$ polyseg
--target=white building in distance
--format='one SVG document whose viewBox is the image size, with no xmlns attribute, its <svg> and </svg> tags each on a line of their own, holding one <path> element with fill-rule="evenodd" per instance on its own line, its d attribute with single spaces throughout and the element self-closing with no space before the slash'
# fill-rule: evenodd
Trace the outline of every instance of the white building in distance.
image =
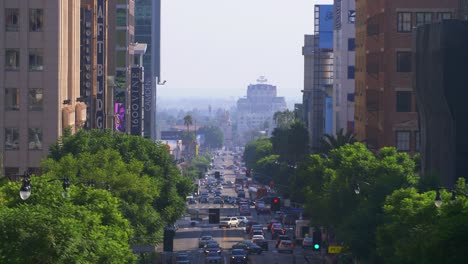
<svg viewBox="0 0 468 264">
<path fill-rule="evenodd" d="M 275 112 L 284 111 L 287 109 L 284 97 L 277 97 L 277 87 L 266 83 L 267 79 L 262 76 L 257 80 L 257 84 L 250 84 L 247 89 L 247 97 L 241 98 L 237 101 L 237 133 L 241 142 L 245 143 L 253 139 L 252 136 L 259 132 L 268 135 L 273 131 L 275 124 L 274 126 L 273 116 Z"/>
</svg>

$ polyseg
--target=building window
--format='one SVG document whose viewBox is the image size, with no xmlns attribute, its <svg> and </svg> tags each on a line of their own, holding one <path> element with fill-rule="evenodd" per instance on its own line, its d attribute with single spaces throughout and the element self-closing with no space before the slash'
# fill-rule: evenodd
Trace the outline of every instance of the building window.
<svg viewBox="0 0 468 264">
<path fill-rule="evenodd" d="M 6 88 L 5 91 L 5 110 L 8 111 L 18 111 L 19 109 L 19 89 L 15 88 Z"/>
<path fill-rule="evenodd" d="M 34 89 L 29 89 L 28 96 L 28 109 L 31 111 L 42 111 L 43 107 L 43 89 L 39 88 L 32 88 Z"/>
<path fill-rule="evenodd" d="M 398 151 L 409 151 L 410 149 L 410 132 L 408 131 L 396 131 L 396 147 Z"/>
<path fill-rule="evenodd" d="M 415 151 L 419 152 L 420 150 L 420 132 L 418 131 L 416 131 L 414 132 L 415 136 Z"/>
<path fill-rule="evenodd" d="M 412 30 L 412 26 L 411 15 L 413 15 L 409 12 L 398 12 L 397 15 L 397 31 L 400 32 L 411 32 Z"/>
<path fill-rule="evenodd" d="M 19 150 L 19 129 L 17 128 L 5 128 L 5 150 Z"/>
<path fill-rule="evenodd" d="M 15 8 L 9 8 L 5 9 L 5 30 L 8 32 L 17 32 L 19 29 L 19 9 Z"/>
<path fill-rule="evenodd" d="M 29 128 L 28 133 L 28 149 L 31 150 L 42 150 L 42 129 L 40 128 Z"/>
<path fill-rule="evenodd" d="M 355 77 L 355 66 L 348 66 L 348 79 L 354 79 Z"/>
<path fill-rule="evenodd" d="M 43 9 L 30 9 L 29 12 L 29 28 L 30 32 L 39 32 L 43 30 Z"/>
<path fill-rule="evenodd" d="M 438 13 L 437 14 L 437 19 L 438 21 L 452 19 L 452 13 L 450 12 L 440 12 Z"/>
<path fill-rule="evenodd" d="M 19 64 L 20 58 L 19 49 L 6 49 L 5 54 L 5 69 L 8 70 L 19 70 Z"/>
<path fill-rule="evenodd" d="M 42 71 L 43 69 L 43 53 L 42 49 L 30 49 L 29 52 L 29 70 L 32 71 Z"/>
<path fill-rule="evenodd" d="M 411 112 L 411 100 L 412 96 L 410 95 L 413 94 L 409 91 L 397 91 L 396 94 L 396 112 Z"/>
<path fill-rule="evenodd" d="M 116 25 L 119 26 L 127 26 L 127 9 L 118 8 L 116 11 Z"/>
<path fill-rule="evenodd" d="M 348 51 L 355 51 L 355 38 L 349 38 L 348 41 Z"/>
<path fill-rule="evenodd" d="M 17 167 L 5 167 L 5 177 L 7 177 L 13 180 L 13 181 L 17 181 L 20 180 L 19 172 L 19 168 Z"/>
<path fill-rule="evenodd" d="M 419 12 L 417 13 L 416 14 L 416 26 L 432 23 L 432 15 L 434 15 L 430 12 Z"/>
<path fill-rule="evenodd" d="M 411 72 L 411 52 L 407 51 L 403 51 L 405 52 L 397 52 L 396 57 L 397 68 L 396 71 L 399 72 Z"/>
</svg>

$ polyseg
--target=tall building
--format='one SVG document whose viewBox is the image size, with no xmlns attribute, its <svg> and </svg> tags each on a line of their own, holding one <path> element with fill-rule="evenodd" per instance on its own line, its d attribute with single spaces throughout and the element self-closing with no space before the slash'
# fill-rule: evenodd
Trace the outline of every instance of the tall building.
<svg viewBox="0 0 468 264">
<path fill-rule="evenodd" d="M 241 143 L 246 143 L 251 139 L 247 134 L 251 132 L 255 132 L 264 131 L 268 134 L 273 131 L 274 125 L 273 116 L 275 112 L 286 110 L 286 103 L 284 97 L 277 97 L 277 87 L 266 83 L 268 81 L 262 77 L 257 80 L 258 84 L 250 84 L 247 89 L 247 98 L 240 98 L 237 102 L 237 133 L 241 139 Z"/>
<path fill-rule="evenodd" d="M 456 20 L 447 20 L 442 22 L 419 26 L 414 34 L 414 43 L 413 47 L 415 76 L 414 87 L 417 99 L 420 120 L 421 138 L 421 169 L 423 174 L 433 173 L 440 177 L 442 186 L 450 189 L 454 187 L 457 177 L 463 177 L 468 178 L 468 138 L 464 135 L 468 129 L 466 100 L 468 93 L 466 86 L 468 82 L 468 22 Z"/>
<path fill-rule="evenodd" d="M 419 25 L 456 17 L 459 0 L 449 0 L 445 1 L 435 0 L 384 0 L 378 1 L 356 0 L 356 55 L 355 106 L 355 132 L 359 140 L 365 141 L 371 149 L 378 149 L 385 146 L 394 146 L 400 151 L 406 151 L 410 152 L 419 151 L 419 137 L 418 116 L 412 84 L 413 77 L 412 70 L 412 57 L 411 42 L 413 29 Z"/>
<path fill-rule="evenodd" d="M 50 145 L 56 142 L 63 133 L 64 129 L 69 128 L 74 131 L 83 125 L 86 114 L 82 115 L 86 108 L 82 102 L 76 101 L 80 96 L 80 1 L 68 0 L 45 0 L 39 1 L 17 0 L 1 0 L 0 5 L 1 18 L 0 23 L 0 149 L 3 155 L 4 172 L 6 176 L 21 174 L 27 169 L 36 172 L 41 160 L 47 156 Z"/>
<path fill-rule="evenodd" d="M 321 140 L 324 134 L 328 133 L 332 133 L 333 121 L 333 24 L 333 5 L 315 5 L 314 36 L 306 36 L 303 52 L 305 63 L 305 68 L 303 97 L 304 113 L 309 134 L 311 151 L 316 153 L 319 149 Z"/>
<path fill-rule="evenodd" d="M 134 24 L 135 18 L 134 16 L 135 4 L 134 0 L 107 0 L 108 4 L 108 15 L 107 19 L 108 29 L 108 34 L 107 45 L 108 49 L 107 70 L 107 79 L 112 80 L 107 83 L 106 92 L 106 128 L 112 129 L 116 130 L 116 117 L 119 113 L 115 113 L 116 104 L 123 104 L 125 109 L 125 120 L 130 120 L 130 111 L 131 69 L 135 63 L 134 58 L 134 49 L 136 45 L 134 38 Z M 125 132 L 130 131 L 130 122 L 125 122 Z"/>
<path fill-rule="evenodd" d="M 135 0 L 135 41 L 141 43 L 145 43 L 148 45 L 148 49 L 145 55 L 143 64 L 145 73 L 144 106 L 144 136 L 153 140 L 158 138 L 156 126 L 156 100 L 157 86 L 160 76 L 160 40 L 161 0 Z"/>
<path fill-rule="evenodd" d="M 335 72 L 333 86 L 333 117 L 334 121 L 332 130 L 333 134 L 342 129 L 344 132 L 349 131 L 353 131 L 354 127 L 354 112 L 355 58 L 355 0 L 334 0 L 334 6 L 335 10 L 334 15 L 334 42 L 333 40 L 334 66 Z"/>
</svg>

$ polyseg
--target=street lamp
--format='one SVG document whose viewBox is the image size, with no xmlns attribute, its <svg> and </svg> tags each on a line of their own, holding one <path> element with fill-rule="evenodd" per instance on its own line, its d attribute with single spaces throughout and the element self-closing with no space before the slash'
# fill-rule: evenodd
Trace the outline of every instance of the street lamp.
<svg viewBox="0 0 468 264">
<path fill-rule="evenodd" d="M 25 171 L 24 174 L 25 175 L 20 176 L 23 178 L 22 182 L 22 186 L 20 189 L 20 198 L 23 200 L 25 200 L 29 198 L 31 194 L 31 190 L 32 188 L 30 182 L 30 175 L 29 171 Z"/>
<path fill-rule="evenodd" d="M 356 195 L 359 195 L 361 191 L 360 186 L 360 185 L 357 181 L 354 186 L 354 193 L 355 191 Z M 363 181 L 361 182 L 367 185 L 371 185 L 370 183 Z"/>
<path fill-rule="evenodd" d="M 440 208 L 443 202 L 441 198 L 440 190 L 444 188 L 438 188 L 436 191 L 436 197 L 434 201 L 435 206 L 438 208 Z M 455 190 L 451 190 L 452 194 L 451 198 L 451 202 L 454 202 L 456 200 L 457 196 L 457 191 Z M 468 195 L 462 192 L 460 193 L 467 197 L 468 197 Z"/>
</svg>

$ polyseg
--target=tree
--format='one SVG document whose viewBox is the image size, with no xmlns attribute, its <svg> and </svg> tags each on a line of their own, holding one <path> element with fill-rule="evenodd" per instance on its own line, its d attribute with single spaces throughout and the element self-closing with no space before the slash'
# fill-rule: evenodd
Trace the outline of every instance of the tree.
<svg viewBox="0 0 468 264">
<path fill-rule="evenodd" d="M 48 177 L 32 177 L 33 192 L 27 201 L 20 200 L 18 193 L 20 183 L 9 183 L 0 188 L 0 195 L 5 199 L 0 199 L 0 230 L 0 262 L 5 263 L 133 263 L 136 259 L 129 246 L 129 240 L 132 236 L 132 230 L 128 222 L 119 211 L 120 200 L 112 195 L 107 191 L 84 186 L 70 186 L 70 195 L 64 200 L 60 194 L 62 188 L 60 182 Z"/>
<path fill-rule="evenodd" d="M 279 156 L 280 161 L 285 162 L 290 165 L 294 165 L 305 158 L 308 154 L 309 151 L 308 146 L 308 134 L 307 130 L 302 122 L 296 120 L 287 127 L 279 127 L 274 129 L 271 139 L 274 154 L 280 155 Z"/>
<path fill-rule="evenodd" d="M 203 126 L 198 130 L 199 134 L 200 134 L 204 135 L 205 140 L 204 141 L 204 145 L 207 149 L 220 148 L 223 146 L 224 142 L 224 137 L 223 133 L 219 127 L 215 126 Z"/>
<path fill-rule="evenodd" d="M 288 110 L 282 111 L 278 111 L 274 113 L 273 118 L 274 121 L 276 125 L 276 127 L 282 128 L 286 128 L 290 126 L 293 122 L 295 118 L 294 116 L 294 112 L 287 109 Z"/>
<path fill-rule="evenodd" d="M 193 120 L 191 115 L 186 115 L 184 118 L 184 124 L 187 128 L 187 132 L 191 131 L 190 130 L 190 126 L 193 124 Z"/>
<path fill-rule="evenodd" d="M 357 140 L 354 133 L 348 130 L 344 135 L 343 133 L 343 129 L 341 129 L 337 132 L 336 136 L 328 134 L 324 135 L 320 142 L 321 148 L 320 146 L 321 151 L 320 152 L 325 154 L 329 153 L 332 149 L 335 149 L 345 145 L 346 144 L 352 144 L 358 141 Z"/>
<path fill-rule="evenodd" d="M 255 167 L 257 161 L 264 157 L 268 156 L 268 155 L 272 154 L 272 144 L 268 138 L 261 138 L 263 139 L 258 139 L 250 142 L 245 146 L 244 153 L 243 157 L 246 165 L 246 167 L 250 169 Z"/>
</svg>

